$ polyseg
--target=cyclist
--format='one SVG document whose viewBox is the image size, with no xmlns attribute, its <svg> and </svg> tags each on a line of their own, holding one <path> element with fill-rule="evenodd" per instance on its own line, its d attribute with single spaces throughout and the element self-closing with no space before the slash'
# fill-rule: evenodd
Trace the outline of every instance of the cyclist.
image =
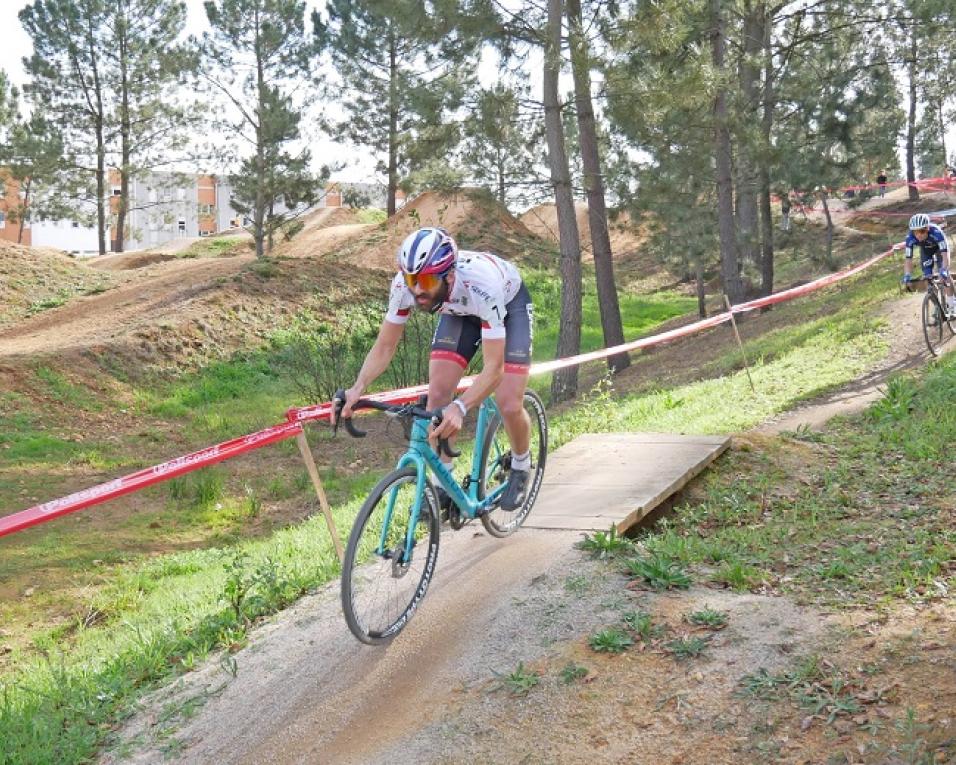
<svg viewBox="0 0 956 765">
<path fill-rule="evenodd" d="M 909 233 L 905 241 L 905 253 L 903 282 L 908 285 L 912 280 L 912 261 L 915 248 L 919 248 L 922 273 L 924 277 L 931 277 L 935 266 L 944 282 L 945 293 L 947 297 L 947 312 L 950 317 L 956 317 L 956 299 L 949 273 L 950 262 L 948 240 L 940 227 L 930 222 L 929 216 L 923 213 L 917 213 L 909 219 Z"/>
<path fill-rule="evenodd" d="M 510 512 L 521 507 L 531 466 L 530 443 L 530 420 L 522 405 L 531 362 L 533 308 L 530 296 L 515 265 L 491 253 L 460 250 L 445 228 L 426 227 L 409 234 L 398 250 L 399 271 L 392 281 L 388 308 L 377 337 L 352 387 L 346 390 L 342 416 L 350 417 L 353 405 L 376 378 L 385 371 L 393 357 L 412 307 L 440 315 L 431 348 L 429 371 L 428 410 L 442 409 L 442 423 L 429 434 L 434 443 L 438 438 L 453 439 L 462 426 L 465 415 L 493 392 L 512 448 L 511 471 L 499 505 Z M 470 387 L 458 398 L 452 398 L 463 373 L 480 344 L 483 349 L 483 367 Z M 440 505 L 447 510 L 451 499 L 440 489 Z M 451 458 L 441 454 L 447 465 Z"/>
</svg>

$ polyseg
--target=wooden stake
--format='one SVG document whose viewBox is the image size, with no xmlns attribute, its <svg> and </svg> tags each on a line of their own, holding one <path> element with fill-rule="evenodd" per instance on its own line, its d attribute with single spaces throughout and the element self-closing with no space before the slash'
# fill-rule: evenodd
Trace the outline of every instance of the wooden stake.
<svg viewBox="0 0 956 765">
<path fill-rule="evenodd" d="M 300 431 L 296 438 L 299 449 L 319 499 L 319 503 L 327 524 L 340 564 L 344 561 L 344 553 L 339 535 L 338 535 L 331 511 L 317 468 L 304 432 Z"/>
<path fill-rule="evenodd" d="M 752 392 L 757 393 L 749 369 L 749 364 L 739 332 L 736 323 L 734 315 L 732 311 L 732 307 L 726 294 L 724 294 L 724 300 L 727 310 L 730 314 L 730 318 L 735 336 L 743 358 L 745 369 Z"/>
</svg>

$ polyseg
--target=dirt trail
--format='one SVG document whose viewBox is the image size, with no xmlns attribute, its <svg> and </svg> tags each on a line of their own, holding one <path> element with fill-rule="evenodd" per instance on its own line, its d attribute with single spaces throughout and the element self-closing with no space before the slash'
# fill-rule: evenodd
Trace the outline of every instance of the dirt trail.
<svg viewBox="0 0 956 765">
<path fill-rule="evenodd" d="M 891 375 L 925 364 L 931 357 L 926 347 L 919 318 L 922 294 L 912 294 L 888 304 L 880 315 L 888 323 L 889 341 L 889 352 L 878 364 L 852 383 L 793 410 L 779 415 L 757 428 L 758 432 L 773 434 L 805 428 L 819 431 L 832 417 L 849 415 L 861 411 L 882 396 L 882 387 Z M 956 348 L 956 342 L 952 337 L 943 345 L 943 352 L 947 353 Z"/>
<path fill-rule="evenodd" d="M 235 274 L 246 264 L 254 260 L 254 256 L 250 254 L 226 258 L 167 261 L 142 269 L 137 280 L 100 294 L 76 299 L 62 307 L 49 310 L 0 331 L 0 359 L 20 356 L 45 355 L 74 349 L 91 347 L 128 334 L 139 326 L 152 326 L 182 310 L 193 298 L 216 285 L 217 280 Z"/>
</svg>

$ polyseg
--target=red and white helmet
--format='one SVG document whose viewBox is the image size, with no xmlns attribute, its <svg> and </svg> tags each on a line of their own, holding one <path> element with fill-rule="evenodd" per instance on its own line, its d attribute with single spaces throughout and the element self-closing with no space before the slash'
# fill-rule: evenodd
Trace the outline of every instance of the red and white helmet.
<svg viewBox="0 0 956 765">
<path fill-rule="evenodd" d="M 408 235 L 398 250 L 398 264 L 401 271 L 407 274 L 443 274 L 456 264 L 458 249 L 454 240 L 444 228 L 436 227 L 424 227 Z"/>
</svg>

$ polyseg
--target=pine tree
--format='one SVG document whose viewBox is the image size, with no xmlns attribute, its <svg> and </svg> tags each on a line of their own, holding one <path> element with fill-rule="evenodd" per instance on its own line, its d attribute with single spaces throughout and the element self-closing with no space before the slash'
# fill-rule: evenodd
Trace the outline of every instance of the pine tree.
<svg viewBox="0 0 956 765">
<path fill-rule="evenodd" d="M 186 8 L 182 0 L 111 0 L 108 6 L 106 42 L 113 53 L 113 65 L 108 80 L 116 100 L 110 124 L 117 135 L 118 168 L 120 179 L 120 193 L 115 214 L 115 238 L 113 250 L 124 251 L 127 236 L 126 221 L 134 201 L 130 199 L 130 182 L 136 177 L 176 162 L 188 145 L 188 131 L 199 126 L 198 117 L 188 106 L 178 102 L 173 95 L 176 85 L 196 69 L 199 60 L 191 43 L 179 43 L 177 39 L 186 19 Z"/>
<path fill-rule="evenodd" d="M 63 175 L 70 181 L 60 193 L 75 211 L 77 217 L 82 217 L 92 209 L 97 228 L 99 253 L 105 255 L 107 238 L 106 181 L 110 103 L 107 76 L 110 64 L 107 45 L 103 42 L 109 13 L 106 0 L 36 0 L 18 14 L 22 25 L 33 40 L 34 54 L 25 61 L 25 67 L 32 80 L 24 88 L 34 106 L 61 130 L 66 155 L 72 158 L 72 164 Z"/>
<path fill-rule="evenodd" d="M 208 68 L 203 76 L 229 100 L 238 116 L 223 124 L 245 147 L 238 171 L 230 177 L 233 187 L 232 205 L 238 211 L 250 217 L 257 257 L 265 257 L 277 228 L 316 203 L 327 173 L 316 175 L 310 171 L 311 154 L 307 148 L 300 148 L 302 108 L 291 96 L 300 86 L 313 84 L 314 43 L 305 35 L 305 0 L 206 0 L 206 11 L 213 31 L 204 37 L 203 48 Z"/>
<path fill-rule="evenodd" d="M 358 146 L 367 147 L 379 158 L 378 170 L 386 175 L 386 213 L 391 216 L 396 211 L 395 195 L 403 176 L 437 157 L 446 157 L 458 140 L 458 126 L 450 116 L 460 104 L 474 66 L 475 37 L 473 31 L 484 11 L 479 3 L 460 3 L 455 0 L 328 0 L 325 18 L 317 11 L 313 16 L 319 45 L 328 52 L 342 82 L 334 86 L 348 118 L 333 123 L 333 131 Z"/>
<path fill-rule="evenodd" d="M 516 198 L 524 198 L 523 192 L 532 184 L 535 174 L 534 142 L 542 136 L 536 117 L 522 109 L 522 101 L 526 99 L 526 87 L 510 87 L 500 81 L 490 88 L 479 90 L 469 116 L 464 123 L 461 156 L 462 164 L 474 181 L 492 191 L 502 205 L 507 206 L 510 194 Z"/>
</svg>

